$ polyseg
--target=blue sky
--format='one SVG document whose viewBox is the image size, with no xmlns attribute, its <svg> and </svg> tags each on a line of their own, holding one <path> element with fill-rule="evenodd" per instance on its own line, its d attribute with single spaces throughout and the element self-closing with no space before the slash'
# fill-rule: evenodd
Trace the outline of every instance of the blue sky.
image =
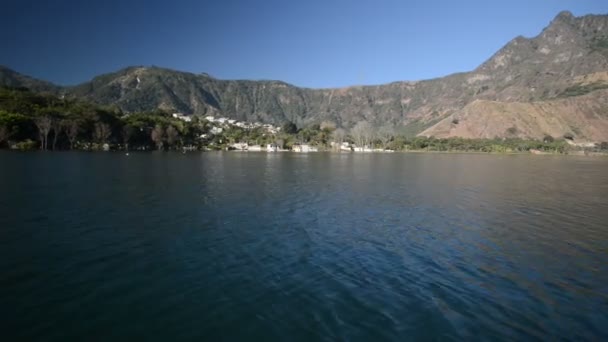
<svg viewBox="0 0 608 342">
<path fill-rule="evenodd" d="M 3 0 L 0 24 L 0 64 L 32 76 L 66 85 L 83 82 L 97 75 L 132 65 L 154 65 L 198 73 L 205 72 L 222 79 L 276 79 L 307 87 L 337 87 L 361 84 L 378 84 L 401 80 L 415 80 L 433 78 L 456 72 L 472 70 L 517 35 L 534 37 L 562 10 L 569 10 L 578 16 L 588 14 L 608 14 L 608 0 L 513 0 L 509 1 L 467 0 L 455 1 L 357 0 L 259 1 L 245 0 L 197 1 L 57 0 L 53 1 Z"/>
</svg>

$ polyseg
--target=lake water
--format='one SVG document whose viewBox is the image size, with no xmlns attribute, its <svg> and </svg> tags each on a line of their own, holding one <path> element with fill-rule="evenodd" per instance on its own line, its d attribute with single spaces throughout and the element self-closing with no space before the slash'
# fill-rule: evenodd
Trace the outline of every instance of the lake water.
<svg viewBox="0 0 608 342">
<path fill-rule="evenodd" d="M 376 341 L 485 339 L 490 340 L 608 340 L 608 158 L 455 154 L 390 154 L 194 153 L 185 155 L 166 153 L 25 153 L 1 152 L 0 157 L 0 306 L 3 340 L 195 340 L 304 341 L 325 340 Z"/>
</svg>

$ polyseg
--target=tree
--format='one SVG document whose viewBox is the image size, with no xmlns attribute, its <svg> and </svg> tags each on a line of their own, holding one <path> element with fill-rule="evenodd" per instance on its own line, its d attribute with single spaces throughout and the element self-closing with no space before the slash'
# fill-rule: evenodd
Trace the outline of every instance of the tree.
<svg viewBox="0 0 608 342">
<path fill-rule="evenodd" d="M 333 141 L 339 144 L 342 144 L 346 135 L 346 131 L 345 130 L 341 128 L 336 128 L 332 133 L 332 137 Z"/>
<path fill-rule="evenodd" d="M 68 121 L 64 121 L 63 123 L 66 134 L 70 143 L 70 149 L 73 149 L 77 138 L 80 132 L 80 127 L 77 121 L 75 120 L 70 120 Z"/>
<path fill-rule="evenodd" d="M 121 133 L 125 150 L 128 151 L 129 149 L 129 143 L 133 134 L 136 128 L 128 124 L 123 126 L 122 131 Z"/>
<path fill-rule="evenodd" d="M 52 122 L 52 129 L 54 134 L 53 137 L 52 147 L 53 151 L 55 151 L 57 142 L 60 135 L 63 130 L 63 124 L 61 120 L 57 119 L 53 119 Z"/>
<path fill-rule="evenodd" d="M 0 110 L 0 126 L 5 127 L 7 136 L 6 140 L 14 135 L 16 139 L 23 138 L 26 134 L 30 133 L 30 131 L 32 120 L 30 117 L 22 114 L 14 113 L 10 113 L 1 109 Z M 1 106 L 5 106 L 8 104 L 2 102 L 2 100 L 0 100 Z M 0 92 L 0 99 L 3 97 Z"/>
<path fill-rule="evenodd" d="M 223 131 L 224 135 L 228 140 L 231 143 L 235 143 L 240 142 L 244 139 L 245 133 L 243 129 L 238 127 L 232 127 Z"/>
<path fill-rule="evenodd" d="M 601 142 L 600 145 L 600 149 L 604 150 L 608 150 L 608 142 Z"/>
<path fill-rule="evenodd" d="M 34 123 L 38 129 L 39 135 L 39 139 L 41 143 L 40 150 L 47 150 L 47 146 L 48 136 L 52 128 L 52 119 L 48 116 L 40 116 L 34 119 Z"/>
<path fill-rule="evenodd" d="M 389 142 L 393 139 L 395 134 L 395 130 L 393 126 L 388 124 L 379 128 L 378 133 L 378 137 L 382 144 L 385 150 L 388 146 Z"/>
<path fill-rule="evenodd" d="M 111 136 L 111 130 L 109 125 L 105 123 L 96 123 L 94 129 L 94 139 L 100 144 L 105 144 L 110 136 Z"/>
<path fill-rule="evenodd" d="M 289 121 L 286 121 L 282 126 L 281 131 L 288 134 L 293 134 L 297 133 L 297 127 L 293 122 Z"/>
<path fill-rule="evenodd" d="M 320 125 L 320 130 L 324 131 L 328 133 L 333 131 L 337 128 L 336 124 L 332 121 L 325 120 L 327 121 L 323 121 Z"/>
<path fill-rule="evenodd" d="M 365 147 L 369 145 L 373 139 L 373 126 L 369 122 L 365 121 L 359 121 L 351 130 L 351 135 L 357 147 Z"/>
<path fill-rule="evenodd" d="M 306 143 L 311 142 L 311 140 L 315 140 L 315 138 L 319 132 L 319 131 L 314 128 L 316 127 L 306 127 L 308 128 L 301 129 L 298 133 L 298 134 L 300 141 Z"/>
<path fill-rule="evenodd" d="M 554 142 L 554 138 L 550 135 L 545 135 L 543 139 L 543 142 L 547 143 L 551 143 Z"/>
<path fill-rule="evenodd" d="M 151 137 L 152 141 L 156 144 L 158 149 L 160 150 L 163 148 L 164 134 L 164 130 L 162 126 L 158 124 L 157 124 L 151 133 Z"/>
<path fill-rule="evenodd" d="M 403 149 L 409 147 L 408 144 L 409 142 L 405 136 L 400 135 L 396 135 L 393 139 L 389 145 L 389 148 L 394 150 L 398 150 Z"/>
<path fill-rule="evenodd" d="M 179 133 L 175 127 L 171 125 L 166 129 L 166 138 L 169 148 L 173 146 L 175 143 L 179 135 Z"/>
<path fill-rule="evenodd" d="M 9 129 L 5 126 L 4 125 L 0 125 L 0 145 L 10 137 L 10 133 Z"/>
</svg>

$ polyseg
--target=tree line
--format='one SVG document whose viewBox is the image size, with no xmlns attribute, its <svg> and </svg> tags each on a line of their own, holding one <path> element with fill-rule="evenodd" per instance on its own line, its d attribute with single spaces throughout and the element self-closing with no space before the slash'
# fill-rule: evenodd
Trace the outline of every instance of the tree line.
<svg viewBox="0 0 608 342">
<path fill-rule="evenodd" d="M 191 124 L 175 118 L 166 112 L 158 111 L 135 113 L 123 113 L 119 108 L 99 106 L 83 101 L 58 97 L 47 94 L 36 94 L 22 88 L 0 88 L 0 147 L 11 147 L 21 149 L 37 149 L 46 150 L 75 149 L 93 150 L 113 146 L 119 146 L 123 149 L 171 149 L 198 143 L 198 138 L 205 131 L 206 125 L 195 120 Z"/>
<path fill-rule="evenodd" d="M 312 144 L 324 149 L 331 149 L 345 142 L 364 147 L 397 150 L 496 152 L 524 152 L 533 149 L 562 153 L 571 148 L 564 139 L 545 137 L 542 141 L 513 138 L 507 139 L 469 139 L 459 138 L 439 139 L 431 137 L 412 137 L 401 133 L 392 125 L 376 126 L 366 121 L 361 121 L 348 130 L 328 121 L 299 128 L 291 121 L 284 122 L 279 133 L 271 134 L 262 127 L 248 129 L 226 124 L 221 133 L 209 134 L 213 124 L 195 115 L 189 122 L 175 118 L 169 113 L 158 110 L 149 112 L 125 113 L 118 108 L 94 105 L 85 101 L 46 94 L 36 94 L 22 88 L 0 88 L 0 148 L 10 147 L 20 149 L 63 150 L 71 149 L 88 150 L 119 149 L 124 150 L 219 149 L 227 149 L 232 143 L 243 142 L 262 145 L 272 143 L 284 148 L 290 148 L 295 144 Z M 608 150 L 608 142 L 597 145 L 596 150 Z"/>
</svg>

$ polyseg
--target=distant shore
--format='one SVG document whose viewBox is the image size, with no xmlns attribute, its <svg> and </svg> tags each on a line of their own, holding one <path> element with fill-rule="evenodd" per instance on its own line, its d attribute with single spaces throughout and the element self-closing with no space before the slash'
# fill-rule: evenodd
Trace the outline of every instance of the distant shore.
<svg viewBox="0 0 608 342">
<path fill-rule="evenodd" d="M 182 154 L 205 153 L 234 153 L 257 154 L 281 154 L 286 153 L 300 155 L 331 154 L 354 155 L 372 155 L 395 154 L 464 154 L 487 155 L 503 155 L 508 156 L 523 155 L 538 156 L 587 157 L 608 157 L 608 152 L 595 152 L 573 151 L 562 153 L 545 153 L 537 154 L 526 151 L 498 152 L 492 151 L 488 152 L 474 151 L 463 151 L 459 150 L 445 151 L 421 150 L 403 150 L 387 152 L 376 151 L 370 152 L 354 152 L 331 150 L 322 150 L 314 152 L 297 152 L 289 150 L 271 151 L 223 150 L 192 150 L 188 151 L 172 150 L 165 151 L 153 150 L 110 150 L 106 151 L 100 150 L 92 150 L 80 149 L 52 151 L 43 151 L 36 149 L 23 150 L 13 149 L 0 149 L 2 151 L 20 153 L 43 152 L 47 154 L 76 152 L 122 154 L 128 155 L 135 154 L 147 154 L 151 153 L 158 154 Z"/>
<path fill-rule="evenodd" d="M 467 153 L 577 155 L 591 155 L 608 153 L 608 141 L 590 141 L 588 137 L 567 131 L 534 137 L 518 137 L 515 131 L 505 132 L 506 137 L 482 138 L 464 138 L 458 137 L 440 138 L 416 135 L 421 131 L 414 132 L 404 131 L 405 126 L 378 122 L 361 121 L 343 126 L 335 122 L 325 121 L 297 125 L 287 119 L 281 124 L 239 121 L 233 118 L 211 116 L 197 116 L 161 111 L 125 113 L 116 108 L 104 107 L 89 103 L 32 93 L 25 89 L 0 88 L 0 129 L 0 149 L 61 151 L 66 150 L 109 151 L 176 151 L 180 152 L 235 149 L 277 152 L 288 150 L 304 153 L 333 150 L 353 151 L 357 153 L 384 153 L 390 151 L 412 153 Z"/>
</svg>

